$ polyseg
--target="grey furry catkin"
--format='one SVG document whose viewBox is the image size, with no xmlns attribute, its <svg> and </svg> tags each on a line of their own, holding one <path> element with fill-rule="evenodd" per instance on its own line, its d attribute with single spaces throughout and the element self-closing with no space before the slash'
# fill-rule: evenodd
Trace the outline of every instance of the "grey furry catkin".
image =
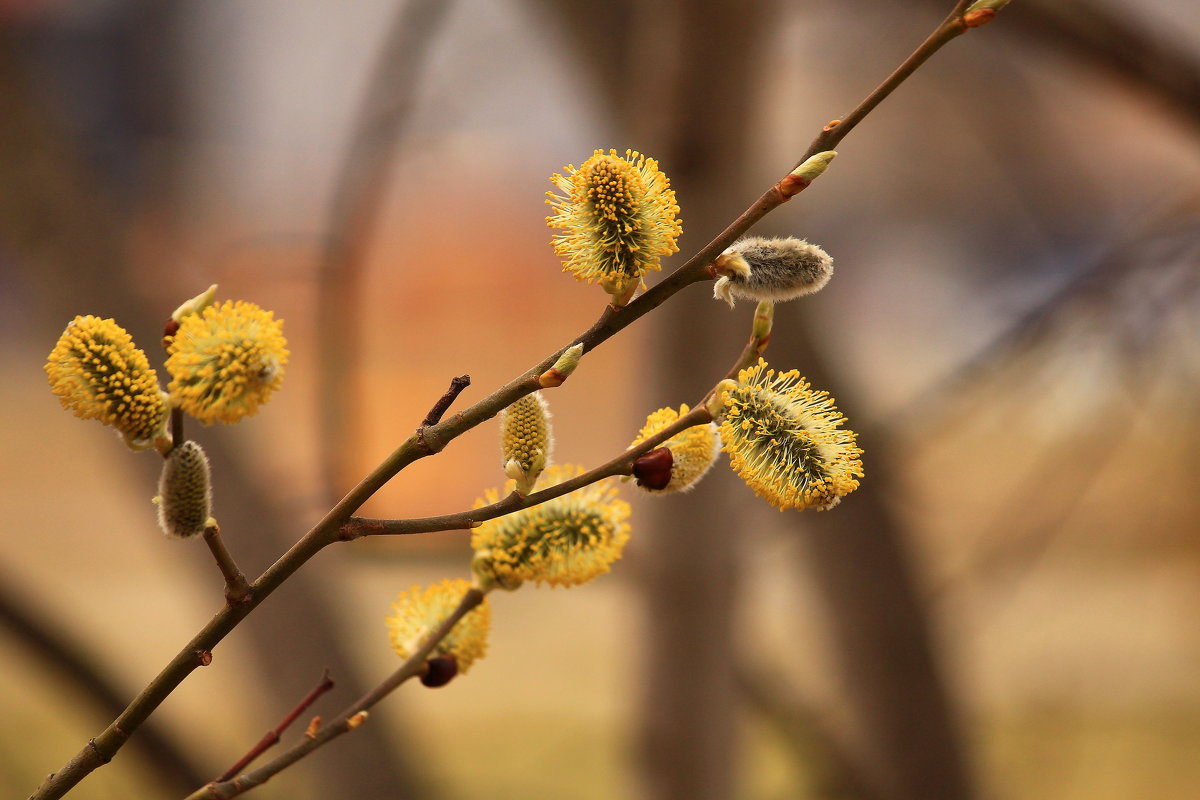
<svg viewBox="0 0 1200 800">
<path fill-rule="evenodd" d="M 211 493 L 208 461 L 201 447 L 193 441 L 188 440 L 173 449 L 164 462 L 159 482 L 158 511 L 158 522 L 165 534 L 172 537 L 187 538 L 203 532 L 210 516 Z"/>
<path fill-rule="evenodd" d="M 780 238 L 748 237 L 734 243 L 715 262 L 716 269 L 722 276 L 714 284 L 714 297 L 723 299 L 733 308 L 735 296 L 760 301 L 782 302 L 818 291 L 827 284 L 833 272 L 832 258 L 821 248 L 802 239 L 791 237 Z"/>
</svg>

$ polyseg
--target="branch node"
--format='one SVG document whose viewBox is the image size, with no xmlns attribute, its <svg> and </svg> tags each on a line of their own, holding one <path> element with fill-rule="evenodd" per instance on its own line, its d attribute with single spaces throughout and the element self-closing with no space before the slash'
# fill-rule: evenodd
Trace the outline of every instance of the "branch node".
<svg viewBox="0 0 1200 800">
<path fill-rule="evenodd" d="M 211 664 L 213 657 L 211 650 L 204 649 L 194 651 L 198 665 L 205 668 Z"/>
<path fill-rule="evenodd" d="M 109 763 L 112 759 L 112 755 L 107 755 L 98 748 L 95 737 L 88 740 L 88 747 L 95 755 L 102 765 Z"/>
</svg>

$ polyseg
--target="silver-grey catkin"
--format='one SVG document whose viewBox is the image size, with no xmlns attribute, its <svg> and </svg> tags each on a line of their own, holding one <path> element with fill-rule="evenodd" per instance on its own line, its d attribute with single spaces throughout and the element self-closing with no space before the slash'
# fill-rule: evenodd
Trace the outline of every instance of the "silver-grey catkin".
<svg viewBox="0 0 1200 800">
<path fill-rule="evenodd" d="M 714 297 L 724 299 L 732 308 L 735 296 L 760 301 L 782 302 L 818 291 L 827 284 L 833 273 L 833 259 L 819 246 L 794 237 L 778 238 L 748 237 L 735 242 L 717 261 L 719 267 L 724 260 L 731 268 L 714 284 Z"/>
<path fill-rule="evenodd" d="M 193 441 L 188 440 L 174 448 L 164 462 L 159 482 L 158 521 L 161 528 L 168 536 L 186 538 L 202 533 L 210 516 L 211 502 L 210 478 L 208 461 L 201 447 Z"/>
</svg>

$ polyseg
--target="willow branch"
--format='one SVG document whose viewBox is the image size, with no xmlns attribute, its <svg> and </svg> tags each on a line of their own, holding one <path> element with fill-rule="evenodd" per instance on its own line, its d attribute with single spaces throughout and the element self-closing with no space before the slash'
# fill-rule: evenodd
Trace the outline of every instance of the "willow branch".
<svg viewBox="0 0 1200 800">
<path fill-rule="evenodd" d="M 770 188 L 727 228 L 662 281 L 620 309 L 608 306 L 589 329 L 530 369 L 464 411 L 435 424 L 419 428 L 344 497 L 323 518 L 253 583 L 249 601 L 221 609 L 98 737 L 89 741 L 64 767 L 47 778 L 29 800 L 50 800 L 61 797 L 91 772 L 109 761 L 141 724 L 192 671 L 211 662 L 211 650 L 261 602 L 324 547 L 342 539 L 342 528 L 351 515 L 401 470 L 420 459 L 440 452 L 450 441 L 491 418 L 519 398 L 540 388 L 538 376 L 554 365 L 566 349 L 580 343 L 588 353 L 692 283 L 709 279 L 705 268 L 728 246 L 768 213 L 789 199 L 796 190 L 785 191 L 778 183 Z M 960 16 L 966 3 L 960 0 L 951 15 L 877 88 L 840 123 L 825 126 L 800 162 L 839 143 L 860 121 L 936 51 L 968 29 Z M 534 504 L 552 498 L 542 491 L 515 502 Z M 573 485 L 564 492 L 583 485 L 582 476 L 559 486 Z"/>
<path fill-rule="evenodd" d="M 846 116 L 828 123 L 810 145 L 798 164 L 818 153 L 834 149 L 841 140 L 902 83 L 944 45 L 970 29 L 963 20 L 963 14 L 970 0 L 959 0 L 949 15 L 901 65 L 867 96 Z"/>
<path fill-rule="evenodd" d="M 701 405 L 692 410 L 658 433 L 601 465 L 566 481 L 528 495 L 513 492 L 498 502 L 467 511 L 433 517 L 406 519 L 376 519 L 352 517 L 342 526 L 340 537 L 346 541 L 373 535 L 402 535 L 474 528 L 485 521 L 538 505 L 608 477 L 630 474 L 637 459 L 687 428 L 712 422 L 712 415 Z"/>
<path fill-rule="evenodd" d="M 257 769 L 234 778 L 210 783 L 188 796 L 185 800 L 228 800 L 264 783 L 278 773 L 334 739 L 356 728 L 365 721 L 368 710 L 408 680 L 423 673 L 428 656 L 462 618 L 484 600 L 484 592 L 472 587 L 464 595 L 458 606 L 431 634 L 418 650 L 411 655 L 393 674 L 335 717 L 326 725 L 307 734 L 304 740 Z"/>
</svg>

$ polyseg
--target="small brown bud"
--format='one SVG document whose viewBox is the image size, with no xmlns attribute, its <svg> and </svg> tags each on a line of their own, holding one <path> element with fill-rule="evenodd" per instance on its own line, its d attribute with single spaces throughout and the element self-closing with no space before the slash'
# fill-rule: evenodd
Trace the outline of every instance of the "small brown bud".
<svg viewBox="0 0 1200 800">
<path fill-rule="evenodd" d="M 443 655 L 428 659 L 426 663 L 426 670 L 420 679 L 423 685 L 430 688 L 435 688 L 443 686 L 450 682 L 457 674 L 458 670 L 457 659 L 452 655 Z"/>
<path fill-rule="evenodd" d="M 674 458 L 671 450 L 665 447 L 660 447 L 645 454 L 636 460 L 633 466 L 632 473 L 638 481 L 638 485 L 651 490 L 662 490 L 670 483 Z"/>
<path fill-rule="evenodd" d="M 168 348 L 179 328 L 179 322 L 171 317 L 164 325 L 164 331 L 162 341 L 162 345 L 164 349 Z"/>
</svg>

